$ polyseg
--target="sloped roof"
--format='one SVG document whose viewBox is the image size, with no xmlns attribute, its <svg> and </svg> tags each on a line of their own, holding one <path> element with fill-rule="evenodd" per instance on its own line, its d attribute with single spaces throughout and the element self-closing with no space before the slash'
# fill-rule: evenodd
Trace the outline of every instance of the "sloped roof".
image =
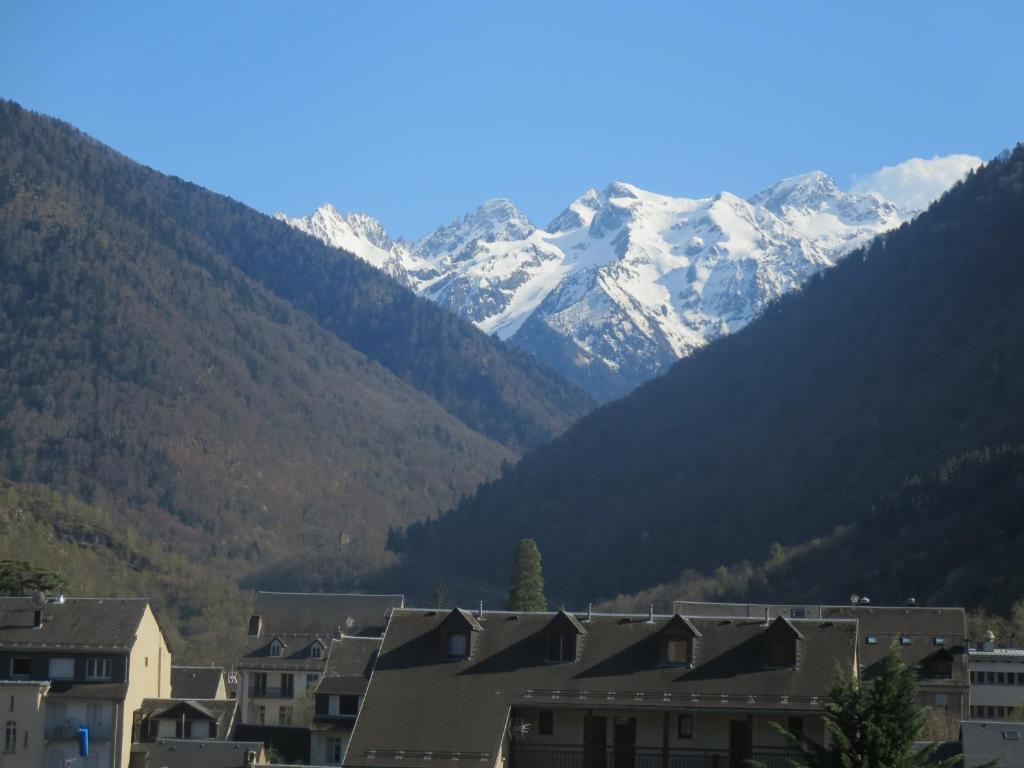
<svg viewBox="0 0 1024 768">
<path fill-rule="evenodd" d="M 137 631 L 148 604 L 144 598 L 66 598 L 62 604 L 48 602 L 39 607 L 31 597 L 0 597 L 0 648 L 50 649 L 71 650 L 99 650 L 127 652 L 134 643 Z M 34 611 L 41 607 L 44 622 L 40 629 L 33 629 Z"/>
<path fill-rule="evenodd" d="M 286 670 L 323 670 L 328 652 L 326 650 L 330 642 L 329 636 L 318 635 L 273 633 L 268 635 L 247 638 L 245 650 L 239 660 L 237 665 L 247 669 Z M 271 647 L 276 640 L 282 642 L 282 651 L 280 656 L 274 656 L 270 654 Z M 319 642 L 325 649 L 319 658 L 312 656 L 312 648 Z"/>
<path fill-rule="evenodd" d="M 381 638 L 346 637 L 339 640 L 332 641 L 328 655 L 323 676 L 317 688 L 317 694 L 351 694 L 360 695 L 364 694 L 382 642 Z"/>
<path fill-rule="evenodd" d="M 320 635 L 330 638 L 340 631 L 347 635 L 382 635 L 387 621 L 387 616 L 390 610 L 404 605 L 404 597 L 398 594 L 390 595 L 292 593 L 257 591 L 253 613 L 262 617 L 263 623 L 262 635 L 278 633 Z"/>
<path fill-rule="evenodd" d="M 230 735 L 236 714 L 237 700 L 231 699 L 164 699 L 152 698 L 143 700 L 136 711 L 138 715 L 145 719 L 179 719 L 183 713 L 188 715 L 188 719 L 203 719 L 212 720 L 217 723 L 217 740 L 227 739 Z"/>
<path fill-rule="evenodd" d="M 1018 723 L 999 721 L 962 721 L 961 726 L 962 742 L 965 768 L 973 768 L 995 760 L 1000 767 L 1004 766 L 1008 767 L 1024 765 L 1024 723 Z"/>
<path fill-rule="evenodd" d="M 133 744 L 131 752 L 148 752 L 150 768 L 244 768 L 246 752 L 253 751 L 258 757 L 263 755 L 264 745 L 260 742 L 240 742 L 232 741 L 159 739 L 153 742 Z"/>
<path fill-rule="evenodd" d="M 445 614 L 408 609 L 395 611 L 382 645 L 345 762 L 351 766 L 437 765 L 459 752 L 462 759 L 494 762 L 511 706 L 555 704 L 594 708 L 729 708 L 818 711 L 839 663 L 853 669 L 857 625 L 851 621 L 794 621 L 804 638 L 799 669 L 768 669 L 764 664 L 764 622 L 745 619 L 690 619 L 702 637 L 694 643 L 694 668 L 662 665 L 661 631 L 672 617 L 596 615 L 581 624 L 585 629 L 576 661 L 552 664 L 545 661 L 547 629 L 555 614 L 488 612 L 483 615 L 473 658 L 465 660 L 440 659 L 436 632 Z M 425 752 L 431 752 L 431 762 L 420 760 Z"/>
<path fill-rule="evenodd" d="M 171 692 L 175 698 L 200 699 L 216 699 L 223 677 L 223 667 L 171 666 Z"/>
</svg>

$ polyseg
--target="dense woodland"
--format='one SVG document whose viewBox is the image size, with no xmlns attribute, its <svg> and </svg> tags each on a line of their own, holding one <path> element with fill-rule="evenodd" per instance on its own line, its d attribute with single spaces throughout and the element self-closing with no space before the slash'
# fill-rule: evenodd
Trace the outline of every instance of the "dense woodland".
<svg viewBox="0 0 1024 768">
<path fill-rule="evenodd" d="M 624 399 L 600 408 L 441 518 L 392 532 L 391 546 L 405 558 L 397 579 L 410 584 L 443 577 L 455 595 L 483 594 L 499 600 L 515 540 L 535 538 L 544 556 L 548 597 L 574 605 L 672 580 L 686 569 L 709 574 L 720 566 L 763 559 L 772 541 L 792 547 L 866 519 L 879 497 L 961 453 L 1024 440 L 1024 223 L 1024 148 L 1017 148 L 972 174 L 913 222 L 877 240 L 775 304 L 748 327 L 705 348 Z M 937 559 L 932 574 L 952 570 L 970 551 L 940 548 L 907 546 L 902 554 Z M 956 542 L 971 517 L 936 526 Z M 959 585 L 948 594 L 934 588 L 935 597 L 971 591 Z M 837 583 L 834 599 L 846 599 Z M 897 517 L 901 508 L 883 507 Z"/>
</svg>

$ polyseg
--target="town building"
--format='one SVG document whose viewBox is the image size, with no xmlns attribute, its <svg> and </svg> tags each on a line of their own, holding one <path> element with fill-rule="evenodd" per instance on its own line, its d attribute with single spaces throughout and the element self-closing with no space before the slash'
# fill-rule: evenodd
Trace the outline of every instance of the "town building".
<svg viewBox="0 0 1024 768">
<path fill-rule="evenodd" d="M 228 699 L 223 666 L 188 666 L 174 665 L 171 669 L 171 690 L 173 698 L 184 699 Z"/>
<path fill-rule="evenodd" d="M 978 721 L 972 720 L 961 723 L 962 730 L 963 768 L 980 768 L 981 766 L 994 765 L 998 768 L 1017 768 L 1024 765 L 1024 723 L 999 721 Z"/>
<path fill-rule="evenodd" d="M 3 714 L 0 718 L 3 723 L 3 750 L 0 754 L 0 768 L 20 768 L 24 766 L 42 766 L 44 761 L 46 716 L 45 709 L 45 698 L 50 686 L 48 681 L 6 679 L 0 682 L 0 702 Z"/>
<path fill-rule="evenodd" d="M 134 737 L 136 743 L 155 741 L 159 739 L 191 740 L 227 740 L 231 738 L 235 727 L 236 701 L 228 699 L 154 699 L 145 699 L 136 711 Z"/>
<path fill-rule="evenodd" d="M 311 729 L 310 760 L 312 764 L 330 766 L 342 764 L 354 726 L 362 705 L 370 677 L 381 646 L 381 638 L 347 636 L 331 642 L 323 675 L 316 689 L 314 715 Z"/>
<path fill-rule="evenodd" d="M 129 764 L 134 713 L 144 699 L 170 695 L 171 649 L 146 599 L 39 597 L 0 597 L 0 682 L 8 696 L 20 681 L 31 693 L 12 699 L 16 712 L 8 712 L 7 726 L 15 735 L 11 742 L 18 767 L 59 766 L 79 755 L 80 732 L 87 728 L 90 754 L 84 768 L 126 768 Z M 39 751 L 39 706 L 42 710 L 42 762 L 37 762 Z M 20 710 L 25 712 L 25 725 L 19 724 Z"/>
<path fill-rule="evenodd" d="M 856 620 L 859 628 L 858 653 L 859 675 L 862 680 L 871 680 L 877 672 L 879 663 L 894 646 L 903 662 L 918 671 L 921 704 L 958 721 L 967 718 L 970 692 L 966 615 L 962 607 L 923 607 L 912 604 L 901 606 L 874 606 L 863 597 L 855 604 L 844 605 L 727 603 L 676 601 L 675 609 L 694 616 L 730 616 L 753 617 L 768 615 L 798 618 Z"/>
<path fill-rule="evenodd" d="M 997 720 L 1024 714 L 1024 649 L 997 648 L 993 634 L 989 632 L 985 640 L 969 652 L 970 664 L 970 717 L 976 720 Z"/>
<path fill-rule="evenodd" d="M 267 755 L 263 744 L 258 741 L 246 742 L 159 739 L 151 743 L 133 745 L 130 768 L 245 768 L 267 764 Z"/>
<path fill-rule="evenodd" d="M 682 615 L 625 615 L 395 609 L 388 625 L 344 760 L 352 768 L 426 768 L 472 764 L 498 768 L 549 768 L 554 765 L 590 768 L 739 768 L 752 758 L 772 768 L 789 767 L 792 754 L 772 723 L 824 739 L 823 706 L 837 668 L 858 669 L 858 621 L 849 618 L 697 617 Z"/>
</svg>

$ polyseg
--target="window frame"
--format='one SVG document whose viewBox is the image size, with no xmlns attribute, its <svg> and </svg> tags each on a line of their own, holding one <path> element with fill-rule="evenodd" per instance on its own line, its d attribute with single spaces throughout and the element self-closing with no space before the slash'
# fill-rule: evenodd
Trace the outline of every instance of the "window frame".
<svg viewBox="0 0 1024 768">
<path fill-rule="evenodd" d="M 545 659 L 546 663 L 572 663 L 576 661 L 577 654 L 576 647 L 576 634 L 565 632 L 554 631 L 549 633 L 546 640 Z M 552 652 L 555 648 L 555 643 L 557 643 L 557 651 L 553 654 Z"/>
<path fill-rule="evenodd" d="M 692 741 L 695 737 L 695 716 L 691 713 L 680 713 L 677 718 L 677 737 L 679 740 Z M 684 723 L 688 723 L 687 728 L 684 728 Z"/>
<path fill-rule="evenodd" d="M 10 659 L 10 678 L 25 679 L 31 678 L 31 657 L 19 656 L 15 656 Z M 21 672 L 15 672 L 15 665 L 19 662 L 25 662 L 27 666 L 27 671 Z"/>
<path fill-rule="evenodd" d="M 549 709 L 538 710 L 538 736 L 554 736 L 554 711 Z"/>
<path fill-rule="evenodd" d="M 108 657 L 89 657 L 86 661 L 86 672 L 85 676 L 86 680 L 95 681 L 110 681 L 112 678 L 112 660 Z M 97 669 L 102 669 L 106 672 L 98 672 Z"/>
<path fill-rule="evenodd" d="M 17 724 L 16 720 L 10 719 L 5 723 L 5 733 L 4 754 L 15 754 L 17 750 Z"/>
<path fill-rule="evenodd" d="M 672 635 L 666 638 L 663 644 L 662 663 L 667 666 L 687 666 L 692 663 L 693 653 L 693 639 L 686 635 L 678 634 L 680 635 Z M 683 659 L 671 659 L 672 655 L 671 650 L 675 644 L 685 644 L 685 651 Z"/>
<path fill-rule="evenodd" d="M 74 658 L 64 657 L 53 657 L 48 660 L 48 675 L 51 680 L 73 680 L 75 676 L 75 662 Z M 70 675 L 57 675 L 54 671 L 54 662 L 70 662 Z"/>
<path fill-rule="evenodd" d="M 469 657 L 471 640 L 469 631 L 456 630 L 447 633 L 445 648 L 447 658 L 452 659 L 465 659 Z M 461 651 L 457 652 L 453 649 L 453 643 L 461 639 L 462 646 Z"/>
</svg>

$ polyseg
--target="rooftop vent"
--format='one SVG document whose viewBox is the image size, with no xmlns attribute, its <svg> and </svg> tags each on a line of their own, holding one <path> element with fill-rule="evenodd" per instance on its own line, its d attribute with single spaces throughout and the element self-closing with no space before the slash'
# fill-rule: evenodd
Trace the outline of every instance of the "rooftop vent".
<svg viewBox="0 0 1024 768">
<path fill-rule="evenodd" d="M 912 607 L 916 606 L 916 598 L 914 597 L 909 597 L 906 602 L 907 607 Z"/>
<path fill-rule="evenodd" d="M 648 620 L 649 624 L 654 622 L 654 603 L 650 604 L 649 603 Z"/>
<path fill-rule="evenodd" d="M 588 605 L 587 610 L 586 621 L 592 621 L 593 617 L 593 604 L 591 601 Z"/>
<path fill-rule="evenodd" d="M 859 606 L 860 605 L 869 605 L 871 604 L 871 600 L 866 596 L 861 596 L 858 601 Z"/>
<path fill-rule="evenodd" d="M 477 618 L 481 618 L 483 617 L 484 609 L 484 604 L 483 600 L 480 600 L 479 602 Z"/>
</svg>

